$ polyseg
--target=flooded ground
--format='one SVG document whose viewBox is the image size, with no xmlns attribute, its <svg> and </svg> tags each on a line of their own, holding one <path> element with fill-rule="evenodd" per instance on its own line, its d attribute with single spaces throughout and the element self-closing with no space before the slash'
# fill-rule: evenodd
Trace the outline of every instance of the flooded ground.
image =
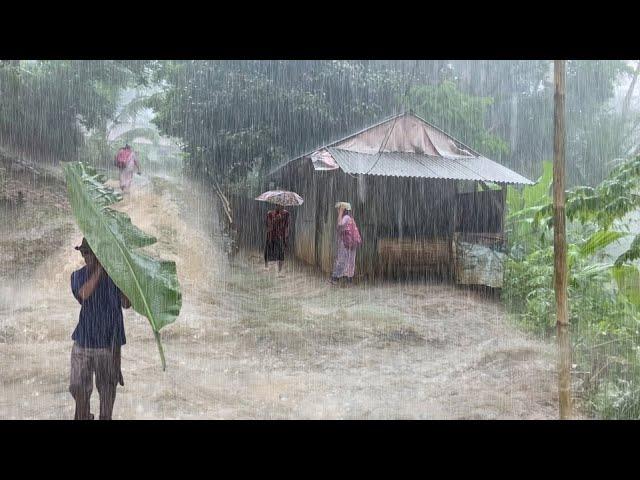
<svg viewBox="0 0 640 480">
<path fill-rule="evenodd" d="M 120 204 L 135 224 L 160 239 L 150 250 L 176 262 L 183 293 L 183 308 L 177 322 L 161 330 L 168 368 L 163 373 L 153 336 L 145 318 L 130 310 L 125 312 L 127 343 L 122 352 L 125 388 L 119 388 L 114 410 L 114 419 L 549 419 L 558 418 L 554 346 L 531 339 L 510 325 L 500 301 L 447 283 L 387 282 L 343 288 L 329 287 L 324 276 L 299 262 L 287 260 L 283 279 L 272 268 L 265 271 L 260 252 L 244 252 L 231 263 L 224 254 L 213 205 L 214 197 L 186 180 L 161 176 L 137 177 L 134 193 Z M 83 265 L 75 249 L 82 236 L 73 223 L 56 231 L 64 237 L 29 274 L 12 275 L 4 271 L 0 291 L 0 419 L 72 419 L 75 406 L 68 390 L 71 337 L 80 308 L 69 289 L 70 272 Z M 98 412 L 98 394 L 94 389 L 91 411 Z"/>
</svg>

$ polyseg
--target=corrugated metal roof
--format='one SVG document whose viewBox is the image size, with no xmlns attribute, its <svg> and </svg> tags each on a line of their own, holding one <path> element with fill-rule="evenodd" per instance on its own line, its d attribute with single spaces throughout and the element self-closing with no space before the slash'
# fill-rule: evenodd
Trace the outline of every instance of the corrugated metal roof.
<svg viewBox="0 0 640 480">
<path fill-rule="evenodd" d="M 331 142 L 331 143 L 315 148 L 314 149 L 296 157 L 286 160 L 273 168 L 269 171 L 267 175 L 270 175 L 291 163 L 297 160 L 300 160 L 309 156 L 313 153 L 319 150 L 328 146 L 334 145 L 376 127 L 394 119 L 402 116 L 408 114 L 405 112 L 392 115 L 372 125 Z"/>
<path fill-rule="evenodd" d="M 332 155 L 342 170 L 351 174 L 362 174 L 388 176 L 433 178 L 446 179 L 483 181 L 497 183 L 520 184 L 533 184 L 534 182 L 499 164 L 482 156 L 471 158 L 458 159 L 432 156 L 411 153 L 391 152 L 384 152 L 377 154 L 366 154 L 329 147 L 327 149 Z"/>
<path fill-rule="evenodd" d="M 352 174 L 363 174 L 387 176 L 434 178 L 447 179 L 485 181 L 498 183 L 521 184 L 534 184 L 534 182 L 503 166 L 483 156 L 445 132 L 411 112 L 395 115 L 340 140 L 288 161 L 272 170 L 270 175 L 287 165 L 303 158 L 308 160 L 311 155 L 325 149 L 329 151 L 343 171 Z M 405 136 L 406 141 L 387 149 L 381 153 L 371 153 L 372 139 L 363 138 L 373 130 L 386 123 L 393 122 L 391 130 L 405 117 L 409 119 L 414 118 L 419 121 L 418 126 L 424 125 L 421 132 L 440 155 L 436 157 L 431 150 L 431 155 L 407 152 L 426 152 L 425 145 L 421 145 L 413 124 L 401 126 L 401 131 Z M 389 132 L 380 131 L 380 150 L 385 150 Z M 360 144 L 344 145 L 344 141 L 362 136 Z M 457 150 L 464 150 L 465 155 L 455 155 Z M 372 145 L 377 148 L 375 140 Z"/>
</svg>

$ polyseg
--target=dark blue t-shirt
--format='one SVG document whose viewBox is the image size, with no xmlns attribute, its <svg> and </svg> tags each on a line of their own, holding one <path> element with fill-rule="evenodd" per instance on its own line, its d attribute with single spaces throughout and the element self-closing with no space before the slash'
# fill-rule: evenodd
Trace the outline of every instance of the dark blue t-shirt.
<svg viewBox="0 0 640 480">
<path fill-rule="evenodd" d="M 123 319 L 120 291 L 111 278 L 104 274 L 91 296 L 81 303 L 82 305 L 79 317 L 79 322 L 71 338 L 84 348 L 106 348 L 115 345 L 124 345 L 126 342 Z M 71 288 L 74 296 L 80 301 L 79 290 L 90 277 L 86 266 L 73 272 L 71 276 Z"/>
</svg>

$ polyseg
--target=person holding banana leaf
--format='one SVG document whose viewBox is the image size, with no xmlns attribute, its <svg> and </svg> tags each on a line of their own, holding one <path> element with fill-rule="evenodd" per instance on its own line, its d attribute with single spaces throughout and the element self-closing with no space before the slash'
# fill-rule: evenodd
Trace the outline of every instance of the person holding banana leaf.
<svg viewBox="0 0 640 480">
<path fill-rule="evenodd" d="M 106 185 L 106 177 L 97 173 L 94 168 L 82 162 L 71 162 L 64 165 L 64 170 L 70 206 L 79 228 L 85 238 L 79 248 L 88 266 L 73 273 L 71 280 L 74 295 L 82 305 L 79 325 L 73 337 L 79 347 L 87 350 L 72 356 L 72 376 L 79 372 L 89 371 L 87 383 L 86 375 L 80 379 L 72 378 L 73 387 L 80 398 L 79 415 L 82 419 L 89 416 L 88 407 L 82 404 L 90 390 L 92 371 L 98 375 L 99 366 L 96 359 L 86 359 L 87 366 L 73 370 L 81 359 L 84 363 L 83 355 L 99 355 L 94 349 L 111 349 L 110 353 L 103 350 L 106 361 L 111 359 L 116 367 L 107 365 L 107 378 L 114 386 L 119 382 L 123 384 L 119 368 L 120 348 L 125 342 L 121 309 L 130 307 L 137 313 L 147 319 L 158 347 L 162 369 L 167 370 L 159 329 L 177 320 L 182 304 L 182 296 L 175 262 L 154 258 L 138 250 L 156 243 L 157 239 L 136 227 L 126 213 L 108 207 L 122 200 L 122 196 Z M 115 390 L 108 383 L 103 390 L 115 399 Z M 111 414 L 109 403 L 105 402 L 105 408 L 101 415 L 107 419 Z M 96 379 L 99 393 L 105 376 Z"/>
<path fill-rule="evenodd" d="M 87 266 L 73 272 L 71 276 L 71 289 L 74 296 L 82 306 L 80 311 L 79 322 L 72 335 L 74 342 L 71 354 L 70 392 L 76 403 L 74 420 L 89 420 L 95 418 L 90 412 L 90 399 L 93 388 L 93 374 L 100 399 L 100 420 L 111 420 L 116 393 L 117 384 L 124 385 L 121 369 L 121 346 L 126 343 L 122 309 L 131 307 L 129 299 L 122 293 L 107 274 L 90 247 L 87 241 L 84 237 L 81 245 L 74 248 L 80 252 Z"/>
</svg>

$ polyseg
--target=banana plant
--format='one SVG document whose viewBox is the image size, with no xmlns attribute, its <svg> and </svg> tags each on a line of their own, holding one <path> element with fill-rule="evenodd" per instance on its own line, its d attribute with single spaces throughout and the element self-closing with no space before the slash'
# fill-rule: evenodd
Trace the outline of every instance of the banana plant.
<svg viewBox="0 0 640 480">
<path fill-rule="evenodd" d="M 65 164 L 64 169 L 71 207 L 80 229 L 107 273 L 117 286 L 129 299 L 134 310 L 148 319 L 158 347 L 163 370 L 167 369 L 159 331 L 163 327 L 175 321 L 180 311 L 182 299 L 175 262 L 158 260 L 140 252 L 138 249 L 156 243 L 157 239 L 137 228 L 125 213 L 108 207 L 121 200 L 122 196 L 104 184 L 106 178 L 92 167 L 81 162 L 74 162 Z"/>
<path fill-rule="evenodd" d="M 587 239 L 580 247 L 580 255 L 584 257 L 590 256 L 599 251 L 602 250 L 612 243 L 615 242 L 628 235 L 627 233 L 613 230 L 598 230 Z"/>
</svg>

